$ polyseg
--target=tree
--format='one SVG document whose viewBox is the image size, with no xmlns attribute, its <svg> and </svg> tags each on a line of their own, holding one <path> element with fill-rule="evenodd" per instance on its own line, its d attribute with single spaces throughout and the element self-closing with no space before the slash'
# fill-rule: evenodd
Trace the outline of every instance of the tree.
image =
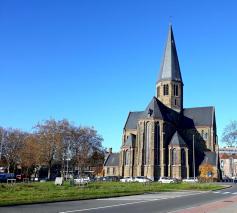
<svg viewBox="0 0 237 213">
<path fill-rule="evenodd" d="M 37 138 L 36 136 L 32 134 L 27 134 L 29 135 L 26 135 L 23 141 L 23 145 L 19 152 L 20 162 L 21 166 L 23 171 L 22 172 L 27 174 L 28 176 L 33 173 L 33 172 L 40 162 L 39 159 L 39 155 L 38 151 L 40 150 L 40 145 L 37 140 Z"/>
<path fill-rule="evenodd" d="M 229 146 L 236 146 L 237 144 L 237 121 L 231 121 L 224 129 L 222 136 L 222 141 L 228 145 Z"/>
<path fill-rule="evenodd" d="M 20 162 L 20 158 L 19 153 L 23 145 L 24 135 L 20 130 L 16 129 L 7 129 L 6 132 L 4 139 L 4 143 L 2 145 L 2 155 L 7 165 L 7 171 L 9 174 L 10 170 L 15 172 L 16 171 L 16 167 Z"/>
<path fill-rule="evenodd" d="M 201 165 L 199 169 L 200 173 L 200 177 L 203 178 L 211 178 L 213 176 L 214 172 L 213 166 L 207 163 L 206 163 L 202 165 Z"/>
<path fill-rule="evenodd" d="M 0 136 L 4 135 L 4 142 L 0 144 L 2 148 L 1 157 L 8 169 L 8 172 L 15 171 L 17 166 L 21 166 L 23 173 L 31 174 L 36 167 L 47 166 L 48 170 L 48 178 L 51 178 L 52 170 L 55 165 L 57 168 L 56 176 L 60 171 L 63 176 L 65 173 L 65 162 L 67 162 L 67 170 L 69 161 L 72 169 L 78 168 L 78 171 L 82 172 L 91 166 L 95 171 L 103 165 L 104 155 L 104 149 L 102 145 L 103 138 L 100 136 L 94 128 L 88 127 L 75 126 L 66 119 L 61 120 L 50 119 L 37 124 L 34 128 L 34 132 L 29 134 L 16 129 L 0 129 Z"/>
<path fill-rule="evenodd" d="M 60 121 L 57 121 L 53 119 L 49 120 L 47 120 L 43 123 L 40 123 L 35 127 L 36 131 L 34 134 L 37 134 L 39 139 L 40 148 L 39 152 L 40 160 L 41 164 L 45 164 L 48 168 L 48 178 L 52 177 L 51 176 L 51 170 L 53 165 L 57 160 L 61 162 L 61 158 L 62 152 L 61 154 L 62 146 L 62 141 L 60 133 Z"/>
<path fill-rule="evenodd" d="M 102 143 L 103 139 L 97 132 L 94 128 L 86 127 L 75 127 L 73 133 L 73 149 L 72 147 L 73 154 L 73 160 L 77 167 L 79 172 L 83 173 L 85 169 L 89 166 L 101 165 L 101 161 L 97 161 L 97 165 L 95 162 L 92 164 L 93 157 L 96 157 L 94 152 L 100 153 L 103 158 L 104 154 L 104 150 L 102 146 Z"/>
</svg>

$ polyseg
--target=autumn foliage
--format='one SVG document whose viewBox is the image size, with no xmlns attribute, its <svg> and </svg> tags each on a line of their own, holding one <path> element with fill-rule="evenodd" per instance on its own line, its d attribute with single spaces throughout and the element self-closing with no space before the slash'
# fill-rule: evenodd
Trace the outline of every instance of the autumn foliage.
<svg viewBox="0 0 237 213">
<path fill-rule="evenodd" d="M 34 128 L 32 133 L 28 133 L 17 129 L 9 129 L 0 128 L 1 151 L 0 162 L 0 166 L 4 166 L 7 168 L 7 172 L 16 172 L 20 168 L 23 173 L 30 175 L 34 173 L 43 166 L 48 168 L 48 178 L 51 177 L 52 168 L 56 165 L 60 168 L 61 175 L 64 175 L 69 165 L 72 170 L 76 169 L 81 172 L 91 166 L 93 167 L 95 171 L 100 170 L 103 164 L 104 154 L 104 149 L 102 145 L 103 138 L 101 137 L 93 127 L 88 127 L 76 126 L 65 119 L 58 121 L 51 119 L 37 124 Z"/>
</svg>

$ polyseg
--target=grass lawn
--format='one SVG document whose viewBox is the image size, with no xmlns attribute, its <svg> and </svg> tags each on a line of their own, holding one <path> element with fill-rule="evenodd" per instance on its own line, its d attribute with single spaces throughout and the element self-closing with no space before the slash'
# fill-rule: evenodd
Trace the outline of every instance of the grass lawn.
<svg viewBox="0 0 237 213">
<path fill-rule="evenodd" d="M 42 183 L 36 182 L 38 183 L 27 183 L 29 184 L 18 183 L 14 185 L 0 184 L 0 206 L 19 204 L 23 204 L 45 202 L 59 201 L 88 199 L 97 198 L 104 198 L 108 197 L 128 195 L 141 194 L 149 192 L 163 192 L 167 191 L 188 190 L 214 190 L 223 188 L 223 186 L 212 184 L 197 183 L 195 184 L 182 183 L 176 184 L 160 184 L 156 182 L 145 185 L 141 183 L 131 183 L 109 182 L 97 182 L 88 184 L 88 187 L 82 188 L 75 186 L 70 186 L 69 182 L 64 182 L 64 186 L 55 186 L 53 182 L 48 182 Z"/>
</svg>

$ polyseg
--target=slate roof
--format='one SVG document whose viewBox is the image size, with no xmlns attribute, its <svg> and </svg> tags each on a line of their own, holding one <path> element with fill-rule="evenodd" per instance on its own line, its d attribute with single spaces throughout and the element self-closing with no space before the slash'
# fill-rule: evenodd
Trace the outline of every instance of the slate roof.
<svg viewBox="0 0 237 213">
<path fill-rule="evenodd" d="M 215 109 L 214 107 L 199 107 L 197 108 L 187 108 L 183 110 L 183 116 L 184 114 L 183 122 L 183 126 L 186 127 L 190 127 L 194 125 L 197 126 L 211 126 L 213 125 Z"/>
<path fill-rule="evenodd" d="M 119 166 L 119 153 L 113 153 L 109 154 L 109 155 L 105 161 L 104 166 Z"/>
<path fill-rule="evenodd" d="M 144 113 L 144 111 L 139 111 L 141 112 L 129 112 L 129 114 L 124 128 L 127 129 L 136 129 L 137 127 L 137 123 L 140 118 L 142 118 L 142 117 Z"/>
<path fill-rule="evenodd" d="M 164 119 L 165 116 L 164 111 L 165 106 L 155 97 L 154 96 L 146 108 L 144 112 L 143 118 L 144 117 L 150 117 L 155 118 Z"/>
<path fill-rule="evenodd" d="M 167 41 L 163 58 L 163 62 L 161 66 L 160 73 L 158 79 L 158 81 L 167 80 L 181 81 L 182 83 L 182 78 L 180 70 L 179 62 L 176 47 L 173 32 L 172 27 L 170 24 Z"/>
<path fill-rule="evenodd" d="M 153 118 L 162 119 L 160 120 L 168 121 L 172 123 L 178 124 L 180 119 L 180 114 L 164 105 L 164 104 L 155 97 L 154 96 L 146 108 L 145 111 L 135 112 L 130 112 L 129 114 L 124 128 L 127 129 L 136 129 L 137 127 L 137 123 L 139 119 L 152 117 Z"/>
<path fill-rule="evenodd" d="M 204 160 L 203 160 L 202 164 L 207 163 L 212 165 L 215 166 L 217 165 L 216 154 L 216 152 L 209 152 L 211 151 L 203 153 L 205 154 Z"/>
<path fill-rule="evenodd" d="M 170 145 L 176 145 L 181 147 L 186 146 L 186 143 L 185 142 L 178 132 L 176 131 L 173 136 L 170 142 Z"/>
</svg>

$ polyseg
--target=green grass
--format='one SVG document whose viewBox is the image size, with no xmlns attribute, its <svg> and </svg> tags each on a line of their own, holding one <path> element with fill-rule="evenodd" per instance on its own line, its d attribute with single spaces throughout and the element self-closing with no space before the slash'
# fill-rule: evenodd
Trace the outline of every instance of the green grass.
<svg viewBox="0 0 237 213">
<path fill-rule="evenodd" d="M 72 186 L 66 181 L 63 186 L 55 186 L 53 182 L 47 182 L 45 183 L 30 183 L 28 184 L 18 183 L 14 185 L 0 184 L 0 206 L 22 204 L 59 201 L 74 200 L 90 199 L 97 198 L 104 198 L 108 197 L 128 195 L 141 194 L 151 192 L 163 192 L 167 191 L 190 190 L 215 190 L 223 188 L 223 186 L 212 184 L 206 184 L 202 183 L 192 184 L 183 183 L 177 184 L 167 184 L 151 183 L 146 185 L 139 183 L 131 183 L 109 182 L 102 182 L 90 183 L 87 187 L 81 188 L 77 186 Z"/>
</svg>

